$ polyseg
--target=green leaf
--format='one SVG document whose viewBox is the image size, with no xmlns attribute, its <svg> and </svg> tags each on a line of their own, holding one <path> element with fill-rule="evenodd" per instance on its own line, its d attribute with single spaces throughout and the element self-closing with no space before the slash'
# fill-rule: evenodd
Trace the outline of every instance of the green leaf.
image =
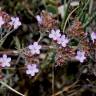
<svg viewBox="0 0 96 96">
<path fill-rule="evenodd" d="M 20 49 L 21 47 L 20 41 L 18 37 L 14 37 L 14 38 L 16 49 Z"/>
<path fill-rule="evenodd" d="M 58 10 L 56 6 L 50 5 L 49 5 L 46 7 L 48 12 L 50 12 L 54 14 L 57 14 Z"/>
<path fill-rule="evenodd" d="M 85 14 L 84 24 L 85 23 L 89 20 L 89 15 L 87 14 Z"/>
<path fill-rule="evenodd" d="M 77 38 L 72 38 L 70 41 L 69 45 L 72 46 L 78 46 L 79 42 Z"/>
</svg>

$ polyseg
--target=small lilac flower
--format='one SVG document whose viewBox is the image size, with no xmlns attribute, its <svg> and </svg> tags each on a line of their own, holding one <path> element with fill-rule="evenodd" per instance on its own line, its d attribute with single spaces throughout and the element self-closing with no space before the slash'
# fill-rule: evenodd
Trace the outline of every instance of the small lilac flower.
<svg viewBox="0 0 96 96">
<path fill-rule="evenodd" d="M 38 42 L 34 42 L 33 45 L 29 45 L 28 47 L 33 55 L 36 54 L 40 54 L 41 45 L 38 45 Z"/>
<path fill-rule="evenodd" d="M 9 56 L 8 58 L 6 54 L 4 54 L 3 57 L 0 57 L 0 65 L 3 67 L 10 67 L 11 58 Z"/>
<path fill-rule="evenodd" d="M 38 69 L 36 64 L 28 64 L 27 67 L 26 74 L 33 76 L 36 75 L 34 74 L 39 72 L 39 69 Z"/>
<path fill-rule="evenodd" d="M 86 58 L 84 55 L 85 55 L 85 52 L 81 51 L 77 51 L 77 54 L 75 58 L 82 63 L 83 63 Z"/>
<path fill-rule="evenodd" d="M 0 18 L 0 29 L 1 27 L 4 23 L 5 23 L 1 15 Z"/>
<path fill-rule="evenodd" d="M 62 35 L 57 41 L 57 43 L 62 45 L 62 47 L 66 47 L 67 43 L 68 45 L 69 40 L 66 36 L 65 38 L 65 35 Z"/>
<path fill-rule="evenodd" d="M 9 24 L 14 26 L 14 29 L 17 29 L 21 24 L 21 23 L 18 17 L 11 17 L 11 20 L 13 21 L 9 22 Z"/>
<path fill-rule="evenodd" d="M 55 30 L 51 30 L 51 33 L 49 34 L 49 38 L 52 38 L 54 40 L 58 40 L 60 37 L 61 36 L 60 31 L 59 29 Z"/>
<path fill-rule="evenodd" d="M 38 15 L 37 14 L 36 18 L 39 24 L 43 24 L 42 23 L 43 19 L 42 21 L 42 16 Z"/>
<path fill-rule="evenodd" d="M 96 33 L 94 32 L 91 33 L 91 38 L 94 44 L 94 40 L 96 40 Z"/>
</svg>

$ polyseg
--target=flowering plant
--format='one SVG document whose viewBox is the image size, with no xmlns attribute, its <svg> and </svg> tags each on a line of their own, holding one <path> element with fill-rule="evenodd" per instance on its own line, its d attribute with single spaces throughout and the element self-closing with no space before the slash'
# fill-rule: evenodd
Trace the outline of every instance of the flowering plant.
<svg viewBox="0 0 96 96">
<path fill-rule="evenodd" d="M 13 8 L 14 12 L 12 12 L 12 6 L 7 7 L 11 10 L 8 11 L 6 7 L 6 3 L 2 3 L 5 7 L 6 13 L 1 7 L 0 14 L 0 84 L 1 82 L 0 90 L 3 90 L 0 94 L 6 95 L 7 96 L 17 94 L 23 96 L 66 96 L 78 96 L 76 95 L 82 96 L 86 90 L 91 91 L 94 96 L 95 92 L 94 92 L 96 85 L 95 79 L 96 77 L 96 35 L 96 31 L 94 27 L 95 23 L 96 12 L 92 9 L 93 1 L 88 0 L 82 1 L 83 0 L 78 1 L 68 0 L 68 2 L 65 0 L 38 0 L 32 0 L 32 3 L 30 0 L 26 1 L 26 0 L 22 1 L 22 0 L 17 3 L 11 2 L 9 3 L 17 6 Z M 4 89 L 5 87 L 9 89 L 14 93 Z M 92 12 L 92 16 L 90 15 Z"/>
</svg>

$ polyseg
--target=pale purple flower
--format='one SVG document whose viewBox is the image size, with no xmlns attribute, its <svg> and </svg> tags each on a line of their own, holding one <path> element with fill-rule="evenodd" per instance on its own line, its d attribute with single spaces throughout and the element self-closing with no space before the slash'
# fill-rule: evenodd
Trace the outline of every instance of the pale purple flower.
<svg viewBox="0 0 96 96">
<path fill-rule="evenodd" d="M 9 56 L 8 58 L 6 54 L 5 54 L 1 57 L 0 58 L 0 63 L 1 67 L 10 67 L 11 58 Z"/>
<path fill-rule="evenodd" d="M 52 29 L 50 35 L 49 33 L 49 38 L 52 38 L 54 40 L 58 40 L 60 38 L 61 34 L 59 29 L 55 30 Z"/>
<path fill-rule="evenodd" d="M 36 64 L 28 64 L 27 67 L 26 74 L 33 76 L 36 75 L 34 74 L 39 72 L 39 69 L 38 69 Z"/>
<path fill-rule="evenodd" d="M 62 45 L 62 47 L 66 47 L 67 43 L 68 45 L 69 40 L 66 36 L 65 38 L 65 35 L 62 35 L 59 39 L 58 37 L 57 43 Z"/>
<path fill-rule="evenodd" d="M 42 23 L 43 19 L 42 21 L 42 16 L 38 15 L 37 14 L 36 18 L 39 24 L 43 24 Z"/>
<path fill-rule="evenodd" d="M 28 47 L 30 50 L 30 51 L 33 55 L 36 54 L 40 54 L 41 45 L 38 45 L 38 42 L 34 42 L 34 43 L 28 46 Z"/>
<path fill-rule="evenodd" d="M 96 33 L 94 32 L 91 33 L 91 38 L 94 44 L 94 40 L 96 40 Z"/>
<path fill-rule="evenodd" d="M 0 18 L 0 29 L 1 27 L 4 23 L 5 23 L 1 15 Z"/>
<path fill-rule="evenodd" d="M 18 17 L 11 17 L 11 20 L 13 21 L 9 22 L 9 24 L 14 26 L 14 29 L 17 29 L 21 24 L 21 23 Z"/>
<path fill-rule="evenodd" d="M 77 54 L 75 58 L 82 63 L 83 63 L 86 58 L 85 56 L 85 52 L 81 51 L 77 51 Z"/>
</svg>

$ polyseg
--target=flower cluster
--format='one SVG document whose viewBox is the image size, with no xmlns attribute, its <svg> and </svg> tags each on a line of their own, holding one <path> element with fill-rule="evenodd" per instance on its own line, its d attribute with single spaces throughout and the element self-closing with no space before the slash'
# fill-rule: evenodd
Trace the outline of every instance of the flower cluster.
<svg viewBox="0 0 96 96">
<path fill-rule="evenodd" d="M 21 27 L 21 23 L 18 17 L 12 17 L 8 14 L 6 12 L 0 11 L 0 28 L 3 29 L 13 30 L 14 28 L 14 30 L 18 28 L 20 25 Z M 34 74 L 37 73 L 39 72 L 39 70 L 37 67 L 37 64 L 33 64 L 29 59 L 29 61 L 26 67 L 27 67 L 26 74 L 30 74 L 32 76 L 36 75 Z M 30 52 L 32 55 L 39 54 L 40 54 L 41 45 L 38 44 L 38 42 L 34 42 L 34 43 L 29 45 L 28 48 Z M 6 53 L 5 55 L 4 53 L 2 57 L 0 57 L 0 67 L 10 67 L 11 65 L 11 57 L 7 57 Z M 40 20 L 37 22 L 41 22 L 39 16 L 37 16 L 37 20 Z"/>
<path fill-rule="evenodd" d="M 89 51 L 88 47 L 89 49 L 88 43 L 86 39 L 85 37 L 84 39 L 84 36 L 87 37 L 87 35 L 85 36 L 81 22 L 77 21 L 71 26 L 67 33 L 67 35 L 63 34 L 55 25 L 56 25 L 56 21 L 55 20 L 52 16 L 52 15 L 44 11 L 43 10 L 42 14 L 36 16 L 36 18 L 40 27 L 45 28 L 45 29 L 48 28 L 47 30 L 49 33 L 49 38 L 56 42 L 59 46 L 60 47 L 56 46 L 57 49 L 56 50 L 57 54 L 56 52 L 56 59 L 55 59 L 58 64 L 60 65 L 64 63 L 66 59 L 71 59 L 72 57 L 76 59 L 74 60 L 78 60 L 81 64 L 82 63 L 87 60 L 87 55 L 85 54 Z M 33 44 L 30 44 L 26 49 L 25 47 L 25 51 L 27 48 L 27 52 L 25 53 L 31 54 L 29 59 L 28 60 L 26 55 L 25 58 L 27 60 L 26 69 L 26 74 L 33 76 L 34 76 L 36 75 L 34 74 L 39 72 L 39 70 L 37 66 L 38 62 L 35 62 L 35 59 L 37 55 L 39 58 L 40 51 L 42 47 L 38 42 L 33 42 Z M 18 17 L 12 17 L 7 14 L 8 13 L 0 12 L 0 28 L 7 28 L 9 24 L 11 27 L 9 28 L 17 29 L 21 24 L 21 23 Z M 1 57 L 0 58 L 0 63 L 1 67 L 10 67 L 11 65 L 10 66 L 11 61 L 11 57 L 7 57 L 7 55 L 5 54 Z M 76 49 L 75 50 L 72 46 L 71 48 L 70 45 L 69 40 L 71 43 L 72 38 L 77 38 L 79 43 L 78 45 L 76 45 Z M 93 31 L 90 35 L 92 42 L 94 43 L 96 39 L 96 33 L 94 32 Z M 81 44 L 81 46 L 80 48 L 77 46 L 80 46 L 79 44 Z M 76 54 L 75 55 L 76 50 L 78 50 Z M 50 28 L 50 32 L 49 30 Z M 80 39 L 80 43 L 79 41 Z M 69 47 L 68 45 L 69 43 Z M 83 47 L 84 45 L 84 49 Z"/>
<path fill-rule="evenodd" d="M 0 28 L 9 29 L 17 29 L 21 24 L 21 23 L 18 17 L 12 17 L 8 14 L 6 12 L 0 11 Z"/>
<path fill-rule="evenodd" d="M 60 44 L 62 47 L 64 47 L 64 48 L 67 47 L 67 43 L 68 44 L 70 39 L 67 38 L 65 35 L 61 35 L 60 30 L 58 29 L 57 30 L 53 30 L 52 28 L 51 32 L 50 31 L 49 38 L 50 38 L 56 41 L 58 44 Z M 77 51 L 77 55 L 75 57 L 76 60 L 80 61 L 82 64 L 84 61 L 87 58 L 85 57 L 85 52 L 83 51 L 81 52 L 81 51 Z M 68 52 L 68 50 L 67 50 L 67 53 L 66 52 L 64 53 L 64 58 L 66 57 L 65 53 L 66 54 L 69 53 L 69 55 L 66 56 L 69 57 L 71 54 Z M 61 59 L 62 57 L 59 56 L 59 59 L 60 59 L 59 61 L 61 62 L 61 61 L 64 61 L 63 59 Z M 72 49 L 68 48 L 67 49 L 70 49 L 70 53 Z M 95 37 L 92 38 L 95 39 Z M 65 49 L 63 50 L 63 49 L 61 49 L 64 51 Z M 63 56 L 63 53 L 62 56 Z M 57 57 L 58 58 L 58 56 Z M 60 60 L 62 60 L 60 61 Z M 62 52 L 62 51 L 61 51 Z M 57 52 L 58 53 L 58 52 Z"/>
<path fill-rule="evenodd" d="M 39 25 L 41 27 L 45 29 L 48 29 L 49 30 L 56 26 L 57 26 L 58 22 L 51 13 L 48 12 L 43 10 L 40 15 L 37 15 L 36 18 Z"/>
<path fill-rule="evenodd" d="M 28 53 L 26 59 L 27 57 L 27 63 L 28 61 L 27 66 L 26 74 L 31 74 L 29 75 L 34 76 L 36 72 L 37 74 L 39 71 L 39 69 L 37 67 L 37 61 L 35 61 L 36 55 L 39 55 L 40 53 L 40 49 L 43 47 L 37 43 L 39 42 L 33 42 L 33 44 L 31 44 L 26 48 L 28 48 L 27 53 Z M 30 58 L 28 60 L 28 58 L 30 54 Z M 33 62 L 36 62 L 34 65 Z M 25 52 L 25 54 L 26 54 L 26 53 Z"/>
<path fill-rule="evenodd" d="M 56 42 L 62 46 L 62 47 L 66 47 L 67 43 L 68 45 L 69 40 L 65 35 L 61 35 L 60 30 L 59 29 L 55 30 L 52 29 L 50 35 L 49 33 L 49 38 L 51 38 L 56 41 L 58 41 Z"/>
</svg>

